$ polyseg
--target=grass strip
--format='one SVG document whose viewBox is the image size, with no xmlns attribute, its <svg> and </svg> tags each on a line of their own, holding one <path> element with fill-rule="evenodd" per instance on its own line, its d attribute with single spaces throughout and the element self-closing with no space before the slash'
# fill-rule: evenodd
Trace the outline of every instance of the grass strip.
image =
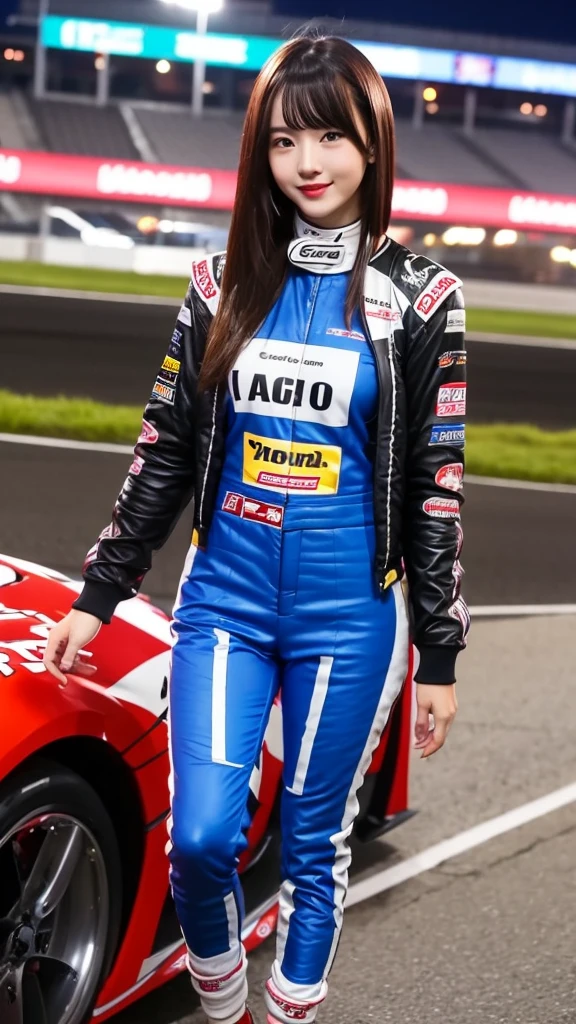
<svg viewBox="0 0 576 1024">
<path fill-rule="evenodd" d="M 497 424 L 489 425 L 469 424 L 467 428 L 466 463 L 469 474 L 535 481 L 576 484 L 576 431 L 544 431 L 531 425 Z M 139 433 L 142 411 L 140 407 L 107 405 L 90 400 L 63 397 L 43 398 L 0 391 L 0 432 L 99 442 L 134 444 Z"/>
<path fill-rule="evenodd" d="M 0 261 L 0 283 L 20 285 L 31 287 L 42 287 L 83 291 L 135 295 L 150 295 L 164 297 L 182 298 L 186 293 L 188 282 L 186 278 L 144 274 L 83 267 L 67 267 L 30 262 L 16 262 Z"/>
<path fill-rule="evenodd" d="M 39 287 L 58 288 L 82 291 L 182 298 L 185 294 L 188 283 L 185 278 L 160 275 L 144 275 L 135 273 L 86 268 L 54 266 L 38 263 L 0 261 L 0 283 Z M 471 338 L 474 331 L 558 338 L 576 338 L 576 316 L 538 312 L 475 308 L 467 310 L 467 329 Z"/>
</svg>

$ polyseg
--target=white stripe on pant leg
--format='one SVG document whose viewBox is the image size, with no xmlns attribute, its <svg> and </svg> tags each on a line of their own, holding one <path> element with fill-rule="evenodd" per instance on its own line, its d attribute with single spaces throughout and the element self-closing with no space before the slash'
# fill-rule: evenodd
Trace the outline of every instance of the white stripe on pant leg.
<svg viewBox="0 0 576 1024">
<path fill-rule="evenodd" d="M 218 641 L 214 649 L 213 660 L 212 701 L 212 761 L 234 767 L 242 768 L 243 764 L 238 764 L 228 761 L 226 757 L 226 724 L 227 714 L 226 701 L 228 657 L 230 644 L 230 633 L 215 628 L 214 633 Z"/>
<path fill-rule="evenodd" d="M 291 916 L 294 911 L 294 902 L 293 897 L 295 886 L 291 881 L 285 880 L 281 886 L 279 896 L 279 910 L 277 930 L 276 949 L 276 957 L 279 962 L 282 962 L 288 933 L 288 929 Z"/>
<path fill-rule="evenodd" d="M 314 741 L 316 737 L 325 700 L 327 693 L 330 675 L 332 669 L 334 658 L 322 656 L 320 660 L 303 737 L 293 782 L 291 787 L 287 787 L 288 791 L 296 795 L 302 795 L 305 781 L 310 762 Z"/>
<path fill-rule="evenodd" d="M 391 709 L 401 690 L 408 670 L 409 643 L 408 617 L 401 584 L 396 584 L 391 588 L 396 606 L 396 628 L 394 645 L 388 670 L 379 702 L 363 753 L 354 776 L 346 803 L 340 831 L 330 837 L 336 852 L 332 873 L 334 880 L 334 909 L 335 931 L 332 947 L 325 973 L 325 978 L 330 971 L 337 949 L 339 936 L 342 925 L 344 903 L 348 885 L 348 873 L 351 857 L 348 841 L 359 807 L 357 794 L 388 720 Z"/>
<path fill-rule="evenodd" d="M 194 543 L 191 543 L 186 556 L 182 573 L 179 584 L 176 598 L 172 613 L 172 618 L 175 618 L 177 612 L 180 608 L 182 604 L 182 590 L 185 583 L 189 577 L 192 571 L 194 562 L 198 549 Z"/>
</svg>

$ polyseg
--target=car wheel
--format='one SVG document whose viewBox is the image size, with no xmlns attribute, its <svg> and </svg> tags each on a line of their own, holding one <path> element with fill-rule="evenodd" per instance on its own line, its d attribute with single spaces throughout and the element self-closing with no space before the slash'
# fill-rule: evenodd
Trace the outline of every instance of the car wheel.
<svg viewBox="0 0 576 1024">
<path fill-rule="evenodd" d="M 120 856 L 112 822 L 96 792 L 77 774 L 53 762 L 38 759 L 0 784 L 0 1021 L 4 1024 L 80 1024 L 90 1015 L 101 984 L 111 964 L 119 936 L 122 893 Z"/>
</svg>

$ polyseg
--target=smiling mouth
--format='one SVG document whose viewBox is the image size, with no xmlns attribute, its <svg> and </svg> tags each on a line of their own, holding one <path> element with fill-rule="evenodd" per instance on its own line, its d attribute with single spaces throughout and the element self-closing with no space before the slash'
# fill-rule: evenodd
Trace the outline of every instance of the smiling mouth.
<svg viewBox="0 0 576 1024">
<path fill-rule="evenodd" d="M 316 184 L 312 185 L 298 186 L 299 190 L 302 192 L 311 192 L 309 193 L 319 192 L 323 191 L 329 187 L 333 183 L 327 183 L 323 184 Z"/>
</svg>

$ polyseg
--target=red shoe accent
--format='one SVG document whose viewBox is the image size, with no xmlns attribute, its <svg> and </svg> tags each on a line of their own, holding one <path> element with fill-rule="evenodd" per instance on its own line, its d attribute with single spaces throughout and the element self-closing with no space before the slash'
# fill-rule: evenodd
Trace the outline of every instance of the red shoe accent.
<svg viewBox="0 0 576 1024">
<path fill-rule="evenodd" d="M 254 1019 L 249 1009 L 246 1009 L 244 1014 L 236 1024 L 255 1024 Z"/>
</svg>

